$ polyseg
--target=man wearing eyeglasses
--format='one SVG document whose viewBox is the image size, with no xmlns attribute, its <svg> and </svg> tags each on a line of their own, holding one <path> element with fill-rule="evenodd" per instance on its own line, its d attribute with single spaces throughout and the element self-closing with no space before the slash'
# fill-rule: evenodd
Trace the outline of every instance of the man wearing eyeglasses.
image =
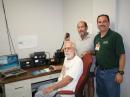
<svg viewBox="0 0 130 97">
<path fill-rule="evenodd" d="M 59 90 L 68 90 L 75 91 L 76 86 L 81 75 L 83 71 L 83 63 L 81 58 L 76 55 L 75 46 L 71 41 L 66 41 L 64 44 L 64 50 L 65 58 L 63 66 L 51 66 L 52 68 L 52 70 L 61 70 L 61 72 L 57 82 L 51 85 L 48 85 L 47 88 L 44 84 L 43 88 L 40 88 L 42 89 L 38 91 L 35 95 L 35 97 L 53 97 L 55 93 Z M 67 97 L 74 97 L 74 95 L 66 95 L 68 96 L 64 96 Z M 62 97 L 61 95 L 57 95 L 56 97 Z"/>
</svg>

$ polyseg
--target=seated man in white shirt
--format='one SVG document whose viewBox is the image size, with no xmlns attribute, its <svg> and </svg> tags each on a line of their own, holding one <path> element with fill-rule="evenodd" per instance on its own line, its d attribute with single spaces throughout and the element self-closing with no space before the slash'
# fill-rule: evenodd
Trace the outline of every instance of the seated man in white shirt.
<svg viewBox="0 0 130 97">
<path fill-rule="evenodd" d="M 70 41 L 66 41 L 64 45 L 64 48 L 65 58 L 63 66 L 52 66 L 53 68 L 53 70 L 62 70 L 57 82 L 47 87 L 45 87 L 38 91 L 35 95 L 35 97 L 53 97 L 55 93 L 59 90 L 68 90 L 75 91 L 76 86 L 81 75 L 83 71 L 83 63 L 81 58 L 76 55 L 76 52 L 74 44 Z M 61 95 L 57 95 L 57 97 L 62 97 Z M 68 97 L 72 97 L 72 95 L 70 96 L 66 96 Z"/>
</svg>

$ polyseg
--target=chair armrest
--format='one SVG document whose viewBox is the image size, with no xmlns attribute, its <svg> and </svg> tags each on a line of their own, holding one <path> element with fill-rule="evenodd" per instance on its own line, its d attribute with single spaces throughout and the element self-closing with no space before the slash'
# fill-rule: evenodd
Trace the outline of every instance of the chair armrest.
<svg viewBox="0 0 130 97">
<path fill-rule="evenodd" d="M 53 97 L 56 97 L 57 94 L 67 95 L 71 95 L 75 94 L 75 92 L 68 90 L 61 90 L 57 92 L 56 93 Z"/>
</svg>

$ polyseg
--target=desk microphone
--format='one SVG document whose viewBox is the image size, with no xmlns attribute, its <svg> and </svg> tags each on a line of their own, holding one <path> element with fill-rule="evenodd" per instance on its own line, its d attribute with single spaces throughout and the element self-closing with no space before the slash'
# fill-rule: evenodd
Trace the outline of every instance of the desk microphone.
<svg viewBox="0 0 130 97">
<path fill-rule="evenodd" d="M 65 35 L 64 39 L 65 41 L 69 41 L 70 39 L 70 34 L 67 32 Z M 63 42 L 60 50 L 60 52 L 63 47 L 64 43 L 64 42 L 63 40 Z"/>
</svg>

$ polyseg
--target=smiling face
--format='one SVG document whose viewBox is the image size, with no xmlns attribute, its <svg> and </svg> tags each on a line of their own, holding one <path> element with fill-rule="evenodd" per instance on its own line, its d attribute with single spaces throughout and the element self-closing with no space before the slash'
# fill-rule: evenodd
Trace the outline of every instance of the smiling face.
<svg viewBox="0 0 130 97">
<path fill-rule="evenodd" d="M 107 16 L 103 15 L 101 17 L 100 15 L 97 19 L 97 26 L 100 31 L 100 33 L 104 33 L 108 31 L 109 29 L 110 24 L 109 19 Z"/>
</svg>

